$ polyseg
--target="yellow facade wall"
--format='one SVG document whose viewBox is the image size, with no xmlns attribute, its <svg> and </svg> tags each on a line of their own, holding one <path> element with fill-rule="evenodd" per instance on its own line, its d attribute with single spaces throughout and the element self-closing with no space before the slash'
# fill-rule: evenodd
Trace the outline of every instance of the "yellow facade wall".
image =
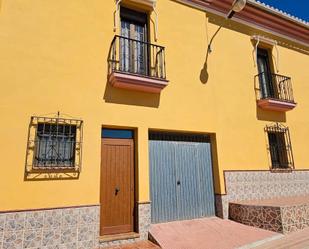
<svg viewBox="0 0 309 249">
<path fill-rule="evenodd" d="M 114 1 L 89 0 L 43 1 L 2 0 L 0 12 L 0 112 L 1 116 L 0 129 L 0 157 L 1 161 L 0 190 L 0 210 L 26 209 L 95 204 L 99 204 L 100 182 L 100 174 L 101 126 L 131 127 L 137 130 L 138 144 L 137 162 L 138 170 L 138 201 L 149 201 L 148 133 L 149 129 L 160 129 L 177 131 L 198 132 L 215 134 L 217 147 L 214 151 L 218 159 L 218 164 L 214 165 L 216 193 L 224 193 L 223 170 L 242 170 L 269 169 L 266 147 L 264 126 L 272 122 L 283 122 L 290 127 L 296 169 L 309 169 L 308 151 L 309 125 L 309 88 L 308 84 L 309 74 L 309 60 L 307 55 L 279 46 L 280 58 L 280 73 L 292 77 L 294 94 L 299 106 L 286 114 L 267 113 L 256 109 L 254 80 L 257 70 L 254 66 L 252 54 L 253 47 L 246 29 L 237 31 L 223 27 L 213 43 L 213 50 L 208 61 L 208 82 L 203 85 L 199 79 L 205 60 L 208 40 L 218 27 L 214 22 L 208 22 L 208 15 L 201 11 L 169 0 L 159 0 L 157 6 L 159 17 L 159 40 L 156 42 L 166 48 L 166 65 L 169 84 L 160 95 L 114 89 L 107 84 L 107 57 L 110 44 L 113 38 L 113 13 L 115 9 Z M 83 166 L 79 179 L 68 180 L 24 181 L 24 172 L 28 125 L 31 115 L 42 115 L 57 112 L 84 119 Z M 153 41 L 153 25 L 150 24 L 151 34 Z"/>
</svg>

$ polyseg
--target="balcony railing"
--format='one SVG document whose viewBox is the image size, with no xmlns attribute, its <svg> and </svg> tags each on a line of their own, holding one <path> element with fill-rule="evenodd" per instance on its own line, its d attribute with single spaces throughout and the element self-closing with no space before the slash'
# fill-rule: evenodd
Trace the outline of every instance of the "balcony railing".
<svg viewBox="0 0 309 249">
<path fill-rule="evenodd" d="M 292 87 L 291 78 L 286 76 L 264 72 L 259 74 L 255 77 L 257 77 L 259 81 L 260 99 L 273 99 L 287 102 L 291 102 L 294 103 L 294 100 Z"/>
<path fill-rule="evenodd" d="M 286 76 L 275 74 L 267 73 L 263 72 L 255 76 L 256 83 L 257 97 L 257 103 L 260 108 L 268 110 L 277 111 L 283 112 L 291 110 L 297 106 L 294 100 L 292 87 L 291 78 Z"/>
<path fill-rule="evenodd" d="M 164 47 L 133 39 L 128 38 L 116 35 L 113 40 L 111 44 L 108 61 L 109 65 L 109 74 L 116 72 L 131 74 L 141 76 L 149 77 L 161 80 L 166 80 L 165 59 L 165 51 Z"/>
</svg>

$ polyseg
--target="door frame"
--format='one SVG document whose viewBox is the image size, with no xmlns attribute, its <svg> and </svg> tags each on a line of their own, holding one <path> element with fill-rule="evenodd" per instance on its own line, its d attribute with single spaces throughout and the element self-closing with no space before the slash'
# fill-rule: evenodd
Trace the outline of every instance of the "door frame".
<svg viewBox="0 0 309 249">
<path fill-rule="evenodd" d="M 134 152 L 133 153 L 134 157 L 133 162 L 133 178 L 134 188 L 133 193 L 134 191 L 133 197 L 134 195 L 133 201 L 134 205 L 133 210 L 134 214 L 133 215 L 133 231 L 134 233 L 138 233 L 138 218 L 139 220 L 138 213 L 138 169 L 137 165 L 138 161 L 138 152 L 137 147 L 138 149 L 137 136 L 138 132 L 136 127 L 119 126 L 111 125 L 101 125 L 101 134 L 100 139 L 101 149 L 102 147 L 102 131 L 103 129 L 120 130 L 129 130 L 133 132 L 133 148 Z M 99 186 L 100 200 L 101 198 L 102 192 L 102 188 L 101 173 L 102 169 L 101 165 L 102 161 L 102 157 L 100 154 L 100 188 Z M 107 235 L 102 235 L 101 232 L 101 228 L 100 231 L 100 236 L 109 236 Z M 100 229 L 101 227 L 101 216 L 100 218 Z M 101 201 L 100 202 L 100 209 L 101 207 Z"/>
</svg>

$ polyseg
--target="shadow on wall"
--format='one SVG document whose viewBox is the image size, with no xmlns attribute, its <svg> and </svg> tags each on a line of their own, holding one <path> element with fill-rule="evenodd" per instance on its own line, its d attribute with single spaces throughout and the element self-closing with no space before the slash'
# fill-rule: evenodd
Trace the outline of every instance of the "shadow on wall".
<svg viewBox="0 0 309 249">
<path fill-rule="evenodd" d="M 207 14 L 205 14 L 205 22 L 206 40 L 206 48 L 207 48 L 206 52 L 205 61 L 202 68 L 200 72 L 200 74 L 199 78 L 202 84 L 206 84 L 208 82 L 209 76 L 207 62 L 208 64 L 208 57 L 209 53 L 208 48 L 209 41 L 208 32 L 208 21 Z"/>
<path fill-rule="evenodd" d="M 159 107 L 160 99 L 160 94 L 141 92 L 136 91 L 117 88 L 115 88 L 109 84 L 108 80 L 106 83 L 104 95 L 103 99 L 108 103 L 122 104 L 129 105 L 141 106 L 148 107 L 157 108 Z"/>
<path fill-rule="evenodd" d="M 215 194 L 220 194 L 222 193 L 221 189 L 220 178 L 219 167 L 218 158 L 217 145 L 216 138 L 216 134 L 212 134 L 210 135 L 211 143 L 212 160 L 213 172 L 213 177 Z"/>
<path fill-rule="evenodd" d="M 258 104 L 256 104 L 256 116 L 258 120 L 266 121 L 279 122 L 286 122 L 286 113 L 284 112 L 280 112 L 268 110 L 264 110 L 259 107 L 258 108 Z M 261 99 L 261 92 L 260 85 L 258 77 L 255 76 L 254 79 L 254 87 L 256 102 L 260 99 Z"/>
<path fill-rule="evenodd" d="M 202 69 L 201 70 L 200 75 L 200 79 L 201 83 L 206 84 L 208 82 L 209 76 L 207 68 L 207 61 L 205 61 L 205 62 Z"/>
<path fill-rule="evenodd" d="M 81 173 L 73 170 L 69 171 L 69 170 L 37 170 L 29 172 L 25 171 L 24 177 L 24 181 L 47 181 L 54 180 L 52 181 L 59 180 L 78 180 Z"/>
<path fill-rule="evenodd" d="M 267 111 L 262 109 L 257 106 L 256 109 L 256 116 L 258 120 L 268 121 L 277 122 L 286 122 L 286 114 L 285 112 Z"/>
</svg>

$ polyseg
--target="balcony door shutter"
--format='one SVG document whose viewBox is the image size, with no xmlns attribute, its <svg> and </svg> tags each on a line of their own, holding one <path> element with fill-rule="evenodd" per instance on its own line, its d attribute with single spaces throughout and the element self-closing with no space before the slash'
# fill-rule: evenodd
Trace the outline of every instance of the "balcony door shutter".
<svg viewBox="0 0 309 249">
<path fill-rule="evenodd" d="M 120 49 L 121 55 L 120 66 L 121 70 L 130 73 L 138 74 L 147 75 L 148 71 L 148 65 L 147 61 L 148 53 L 148 48 L 147 41 L 148 43 L 147 34 L 147 15 L 143 13 L 137 12 L 122 7 L 121 12 L 121 30 Z"/>
<path fill-rule="evenodd" d="M 260 86 L 262 94 L 262 97 L 265 98 L 274 97 L 274 91 L 272 81 L 271 71 L 268 54 L 267 50 L 262 49 L 258 47 L 257 54 L 257 61 L 259 76 Z"/>
</svg>

